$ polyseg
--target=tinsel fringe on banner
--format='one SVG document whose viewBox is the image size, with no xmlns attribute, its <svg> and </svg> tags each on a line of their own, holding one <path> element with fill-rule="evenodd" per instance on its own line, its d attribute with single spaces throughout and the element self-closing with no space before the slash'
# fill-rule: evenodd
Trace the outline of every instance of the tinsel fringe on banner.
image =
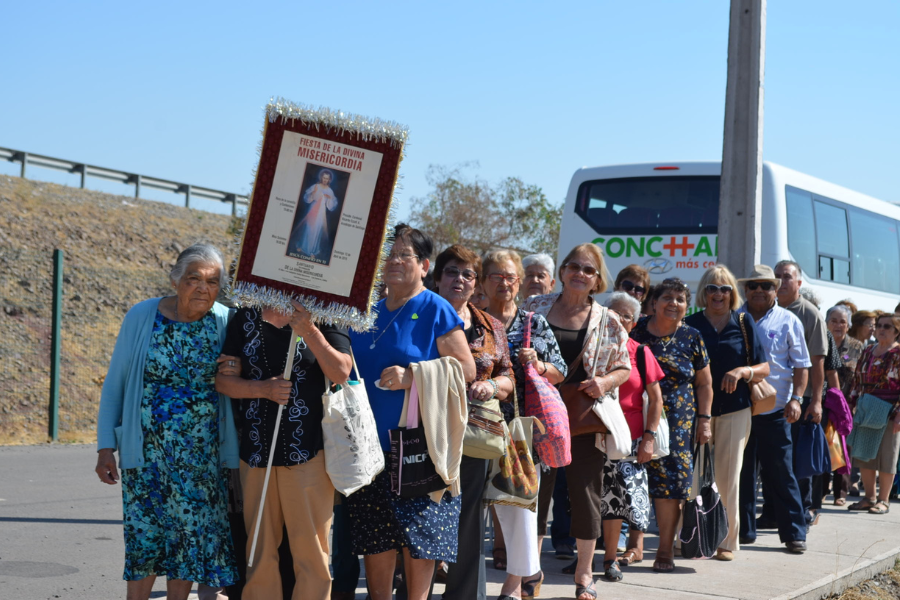
<svg viewBox="0 0 900 600">
<path fill-rule="evenodd" d="M 242 282 L 227 281 L 225 293 L 237 306 L 268 306 L 286 314 L 292 312 L 291 300 L 295 299 L 311 312 L 314 322 L 350 328 L 358 332 L 366 332 L 372 329 L 377 316 L 371 309 L 378 302 L 384 267 L 393 242 L 393 230 L 397 221 L 394 203 L 398 191 L 402 189 L 399 173 L 393 191 L 385 229 L 385 233 L 366 312 L 338 303 L 326 303 L 312 296 L 291 294 L 264 286 Z M 408 140 L 408 129 L 400 124 L 336 111 L 324 107 L 317 109 L 292 103 L 281 98 L 273 98 L 265 108 L 267 122 L 271 123 L 280 117 L 286 119 L 297 119 L 306 124 L 356 133 L 363 139 L 390 142 L 392 146 L 404 148 Z M 257 149 L 257 159 L 253 174 L 251 205 L 254 198 L 259 160 L 262 151 L 266 128 L 264 126 Z M 238 258 L 241 252 L 246 222 L 245 217 L 237 228 L 234 240 Z M 236 273 L 237 261 L 236 257 L 231 265 Z M 405 156 L 401 153 L 398 167 Z"/>
</svg>

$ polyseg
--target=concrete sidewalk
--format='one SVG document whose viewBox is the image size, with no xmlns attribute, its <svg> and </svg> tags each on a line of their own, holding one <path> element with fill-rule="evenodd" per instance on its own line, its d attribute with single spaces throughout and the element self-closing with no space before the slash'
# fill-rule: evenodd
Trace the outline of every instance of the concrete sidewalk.
<svg viewBox="0 0 900 600">
<path fill-rule="evenodd" d="M 124 598 L 125 585 L 121 578 L 124 548 L 121 521 L 121 497 L 119 487 L 101 484 L 93 472 L 96 456 L 93 446 L 44 446 L 0 447 L 0 600 L 42 600 L 47 599 L 100 600 Z M 643 563 L 623 569 L 625 580 L 609 584 L 597 573 L 598 598 L 611 598 L 740 598 L 744 599 L 789 598 L 813 599 L 844 588 L 892 566 L 900 550 L 900 509 L 881 516 L 858 513 L 827 505 L 818 524 L 810 533 L 807 553 L 799 556 L 787 554 L 772 531 L 761 532 L 756 544 L 743 546 L 733 562 L 677 560 L 674 574 L 658 574 L 651 571 L 656 538 L 649 534 Z M 546 579 L 539 598 L 574 598 L 573 578 L 560 572 L 569 562 L 556 560 L 547 543 L 542 562 Z M 488 559 L 488 599 L 497 598 L 505 573 L 492 569 Z M 165 598 L 165 583 L 159 580 L 154 589 L 153 598 Z M 597 554 L 596 565 L 602 569 L 602 553 Z M 360 586 L 357 599 L 365 598 L 365 590 Z M 436 587 L 435 599 L 440 597 L 441 586 Z"/>
</svg>

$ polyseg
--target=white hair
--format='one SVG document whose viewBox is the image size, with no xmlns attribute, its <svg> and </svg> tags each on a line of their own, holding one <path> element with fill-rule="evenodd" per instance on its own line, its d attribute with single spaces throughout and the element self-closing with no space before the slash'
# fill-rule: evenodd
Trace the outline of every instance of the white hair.
<svg viewBox="0 0 900 600">
<path fill-rule="evenodd" d="M 820 308 L 821 303 L 821 299 L 819 295 L 815 291 L 810 288 L 802 287 L 799 291 L 800 296 L 801 296 L 816 306 L 816 308 Z"/>
<path fill-rule="evenodd" d="M 545 269 L 551 276 L 551 278 L 554 277 L 554 261 L 547 253 L 539 253 L 527 256 L 522 259 L 523 269 L 527 269 L 530 265 L 538 265 Z"/>
<path fill-rule="evenodd" d="M 605 300 L 603 304 L 608 308 L 612 308 L 616 305 L 623 304 L 630 308 L 635 319 L 635 321 L 641 312 L 641 303 L 636 299 L 630 295 L 624 292 L 617 291 L 610 294 Z"/>
<path fill-rule="evenodd" d="M 826 315 L 826 320 L 828 320 L 831 314 L 835 312 L 839 312 L 843 313 L 846 319 L 848 324 L 850 324 L 852 320 L 852 312 L 848 306 L 842 305 L 835 305 L 827 310 Z"/>
<path fill-rule="evenodd" d="M 221 253 L 215 246 L 205 243 L 198 243 L 189 247 L 180 253 L 173 268 L 170 272 L 170 281 L 176 285 L 180 282 L 190 264 L 197 262 L 204 264 L 214 264 L 218 266 L 220 274 L 220 284 L 224 285 L 226 276 L 223 257 Z"/>
</svg>

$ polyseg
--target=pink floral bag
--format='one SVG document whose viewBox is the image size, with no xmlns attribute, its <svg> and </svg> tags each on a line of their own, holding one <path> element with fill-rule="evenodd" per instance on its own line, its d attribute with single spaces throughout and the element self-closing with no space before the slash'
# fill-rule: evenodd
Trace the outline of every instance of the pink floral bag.
<svg viewBox="0 0 900 600">
<path fill-rule="evenodd" d="M 525 377 L 525 415 L 539 420 L 545 426 L 545 433 L 535 427 L 533 438 L 533 445 L 543 463 L 552 468 L 565 467 L 571 463 L 571 439 L 568 414 L 558 390 L 539 374 L 533 364 L 529 363 L 524 367 Z M 531 347 L 531 326 L 533 313 L 529 312 L 526 316 L 523 348 Z"/>
</svg>

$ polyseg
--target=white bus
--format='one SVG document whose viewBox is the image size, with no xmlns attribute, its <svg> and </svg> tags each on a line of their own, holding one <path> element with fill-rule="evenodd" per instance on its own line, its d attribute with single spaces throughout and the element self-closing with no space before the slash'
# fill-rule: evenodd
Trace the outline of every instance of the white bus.
<svg viewBox="0 0 900 600">
<path fill-rule="evenodd" d="M 569 186 L 561 225 L 558 261 L 579 243 L 593 242 L 602 248 L 612 279 L 627 264 L 639 264 L 650 270 L 652 282 L 675 276 L 684 280 L 695 293 L 700 276 L 717 259 L 717 233 L 721 163 L 717 161 L 652 163 L 580 168 L 574 175 Z M 761 263 L 773 266 L 781 259 L 793 259 L 802 266 L 804 286 L 813 288 L 821 298 L 823 312 L 840 300 L 850 298 L 862 309 L 892 311 L 900 298 L 900 207 L 765 161 L 763 165 Z M 734 273 L 739 278 L 747 274 Z"/>
</svg>

